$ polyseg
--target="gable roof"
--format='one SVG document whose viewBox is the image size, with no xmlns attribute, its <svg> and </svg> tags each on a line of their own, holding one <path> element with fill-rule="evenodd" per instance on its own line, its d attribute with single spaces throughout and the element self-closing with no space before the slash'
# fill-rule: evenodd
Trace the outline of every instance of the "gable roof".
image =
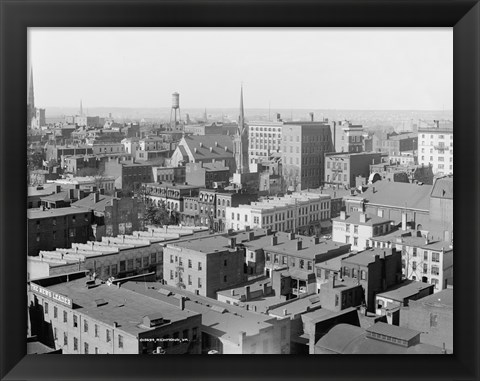
<svg viewBox="0 0 480 381">
<path fill-rule="evenodd" d="M 225 135 L 220 135 L 199 135 L 185 136 L 183 139 L 191 154 L 194 158 L 196 160 L 227 159 L 233 158 L 233 140 L 231 136 Z M 182 145 L 180 142 L 180 148 Z"/>
</svg>

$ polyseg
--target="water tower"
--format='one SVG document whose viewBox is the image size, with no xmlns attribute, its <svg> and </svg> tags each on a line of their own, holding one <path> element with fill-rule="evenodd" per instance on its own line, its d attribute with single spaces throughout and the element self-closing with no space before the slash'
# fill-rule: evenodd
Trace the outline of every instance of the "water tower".
<svg viewBox="0 0 480 381">
<path fill-rule="evenodd" d="M 171 130 L 175 130 L 177 127 L 177 120 L 180 121 L 180 114 L 179 97 L 179 93 L 175 92 L 172 95 L 172 103 L 170 119 L 170 124 Z M 172 118 L 172 114 L 173 116 L 173 121 Z M 178 111 L 178 115 L 177 117 L 177 113 Z"/>
</svg>

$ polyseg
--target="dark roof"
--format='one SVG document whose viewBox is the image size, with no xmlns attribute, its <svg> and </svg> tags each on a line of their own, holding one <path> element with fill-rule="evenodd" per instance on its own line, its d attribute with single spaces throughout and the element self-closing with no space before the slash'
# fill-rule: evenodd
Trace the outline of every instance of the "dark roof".
<svg viewBox="0 0 480 381">
<path fill-rule="evenodd" d="M 195 160 L 204 160 L 228 158 L 233 158 L 233 140 L 231 136 L 227 135 L 211 134 L 213 135 L 199 135 L 185 136 L 184 140 Z M 213 150 L 210 152 L 210 147 Z M 224 149 L 227 148 L 227 151 Z"/>
<path fill-rule="evenodd" d="M 398 285 L 396 285 L 384 292 L 378 293 L 377 296 L 388 298 L 398 301 L 403 302 L 404 299 L 411 297 L 426 289 L 435 287 L 433 284 L 426 283 L 410 280 L 406 280 Z"/>
<path fill-rule="evenodd" d="M 101 212 L 105 212 L 105 207 L 109 204 L 113 203 L 113 199 L 120 199 L 115 197 L 99 194 L 99 201 L 95 203 L 95 193 L 92 193 L 84 198 L 72 203 L 72 206 L 76 208 L 78 207 L 82 207 Z"/>
<path fill-rule="evenodd" d="M 382 258 L 383 255 L 388 256 L 392 255 L 392 249 L 372 248 L 352 255 L 349 257 L 343 259 L 341 263 L 346 262 L 352 264 L 363 265 L 367 265 L 371 263 L 375 262 L 375 256 Z"/>
<path fill-rule="evenodd" d="M 41 201 L 47 201 L 51 202 L 62 201 L 69 201 L 71 200 L 69 196 L 69 191 L 61 191 L 63 192 L 53 193 L 53 194 L 42 197 L 41 196 Z"/>
<path fill-rule="evenodd" d="M 373 225 L 384 223 L 392 221 L 393 220 L 386 219 L 375 215 L 367 214 L 365 213 L 366 217 L 365 222 L 360 222 L 360 215 L 363 213 L 357 212 L 351 212 L 350 215 L 347 215 L 345 220 L 344 220 L 339 217 L 333 218 L 332 221 L 349 223 L 353 224 L 364 225 L 372 226 Z"/>
<path fill-rule="evenodd" d="M 447 288 L 438 292 L 425 297 L 416 301 L 417 303 L 419 302 L 425 304 L 441 306 L 449 307 L 452 308 L 453 306 L 453 289 L 451 289 Z"/>
<path fill-rule="evenodd" d="M 434 183 L 433 188 L 431 193 L 431 197 L 448 199 L 452 199 L 453 201 L 453 176 L 445 176 L 447 177 L 438 178 Z"/>
<path fill-rule="evenodd" d="M 408 183 L 392 182 L 382 180 L 376 182 L 372 185 L 362 194 L 358 197 L 365 198 L 369 203 L 381 205 L 424 210 L 428 211 L 430 206 L 430 194 L 432 190 L 432 185 L 420 185 Z"/>
</svg>

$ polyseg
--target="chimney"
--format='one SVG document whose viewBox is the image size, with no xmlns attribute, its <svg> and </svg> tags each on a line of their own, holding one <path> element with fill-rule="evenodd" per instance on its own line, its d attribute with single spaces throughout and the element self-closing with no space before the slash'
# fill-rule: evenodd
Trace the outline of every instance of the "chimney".
<svg viewBox="0 0 480 381">
<path fill-rule="evenodd" d="M 180 296 L 179 301 L 179 308 L 182 310 L 186 309 L 185 308 L 185 299 L 187 299 L 183 296 Z"/>
<path fill-rule="evenodd" d="M 250 286 L 245 286 L 245 293 L 246 301 L 250 300 L 251 295 L 250 294 Z"/>
<path fill-rule="evenodd" d="M 360 216 L 360 223 L 366 223 L 366 215 L 365 213 L 361 213 Z"/>
<path fill-rule="evenodd" d="M 268 284 L 266 281 L 263 285 L 263 295 L 266 296 L 268 295 Z"/>
<path fill-rule="evenodd" d="M 103 195 L 105 194 L 105 189 L 103 188 L 100 189 L 100 194 Z"/>
<path fill-rule="evenodd" d="M 281 121 L 281 114 L 280 113 L 276 113 L 276 121 Z"/>
<path fill-rule="evenodd" d="M 310 117 L 310 121 L 313 122 L 314 120 L 314 113 L 312 112 L 309 113 Z"/>
<path fill-rule="evenodd" d="M 247 240 L 252 241 L 253 241 L 255 236 L 254 232 L 253 231 L 249 231 L 249 239 Z"/>
<path fill-rule="evenodd" d="M 56 185 L 56 192 L 54 193 L 60 193 L 61 191 L 61 185 Z"/>
<path fill-rule="evenodd" d="M 401 218 L 401 228 L 403 231 L 407 230 L 407 215 L 406 213 L 402 213 Z"/>
<path fill-rule="evenodd" d="M 122 192 L 118 191 L 115 191 L 114 195 L 116 198 L 120 198 L 120 193 Z"/>
<path fill-rule="evenodd" d="M 340 219 L 342 220 L 346 220 L 346 213 L 345 211 L 341 211 L 340 214 Z"/>
<path fill-rule="evenodd" d="M 236 237 L 233 237 L 229 238 L 229 247 L 233 249 L 234 247 L 235 249 L 236 243 Z"/>
<path fill-rule="evenodd" d="M 316 245 L 320 243 L 320 241 L 319 237 L 314 237 L 313 240 L 313 244 Z"/>
<path fill-rule="evenodd" d="M 278 241 L 278 237 L 275 235 L 274 234 L 271 238 L 271 245 L 273 246 L 277 245 Z"/>
<path fill-rule="evenodd" d="M 295 233 L 291 232 L 290 232 L 288 237 L 290 241 L 291 240 L 294 240 L 295 238 Z"/>
<path fill-rule="evenodd" d="M 288 312 L 287 309 L 283 309 L 283 315 L 286 316 L 287 316 Z"/>
<path fill-rule="evenodd" d="M 231 296 L 235 296 L 235 290 L 233 289 L 231 289 Z"/>
<path fill-rule="evenodd" d="M 98 189 L 97 186 L 93 186 L 92 188 L 92 192 L 97 192 Z"/>
<path fill-rule="evenodd" d="M 118 322 L 113 322 L 113 327 L 116 328 L 119 326 Z"/>
<path fill-rule="evenodd" d="M 336 274 L 333 274 L 332 277 L 332 288 L 335 288 L 336 286 Z"/>
<path fill-rule="evenodd" d="M 299 239 L 297 241 L 297 250 L 302 250 L 302 241 L 303 240 Z"/>
<path fill-rule="evenodd" d="M 94 202 L 97 203 L 100 201 L 100 193 L 96 191 L 94 194 Z"/>
<path fill-rule="evenodd" d="M 251 226 L 247 225 L 245 227 L 246 232 L 249 232 L 250 231 L 250 227 Z"/>
</svg>

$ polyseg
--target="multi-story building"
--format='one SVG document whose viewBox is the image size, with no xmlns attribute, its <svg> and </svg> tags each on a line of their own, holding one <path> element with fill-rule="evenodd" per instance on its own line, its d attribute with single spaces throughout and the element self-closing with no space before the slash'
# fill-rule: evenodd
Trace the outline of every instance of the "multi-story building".
<svg viewBox="0 0 480 381">
<path fill-rule="evenodd" d="M 226 219 L 227 207 L 237 207 L 240 205 L 245 204 L 256 201 L 258 198 L 258 193 L 249 193 L 227 192 L 221 191 L 223 192 L 217 192 L 217 197 L 216 218 L 214 222 L 214 231 L 224 231 L 230 228 L 230 225 L 226 225 L 227 221 Z"/>
<path fill-rule="evenodd" d="M 28 296 L 30 317 L 32 321 L 32 332 L 44 343 L 60 350 L 65 354 L 199 354 L 201 350 L 200 331 L 202 316 L 198 313 L 185 309 L 185 298 L 178 298 L 176 304 L 169 303 L 120 287 L 112 287 L 85 275 L 85 271 L 42 279 L 30 282 Z"/>
<path fill-rule="evenodd" d="M 388 233 L 392 230 L 392 220 L 387 219 L 377 216 L 359 212 L 352 212 L 348 214 L 344 211 L 341 211 L 339 217 L 332 219 L 332 240 L 336 242 L 347 243 L 352 244 L 352 250 L 364 250 L 369 247 L 372 247 L 372 238 Z"/>
<path fill-rule="evenodd" d="M 158 183 L 166 181 L 166 182 L 177 183 L 183 183 L 187 180 L 185 179 L 186 167 L 174 167 L 152 166 L 153 181 Z"/>
<path fill-rule="evenodd" d="M 286 184 L 286 186 L 295 191 L 310 188 L 318 188 L 321 184 L 324 178 L 324 154 L 334 151 L 330 126 L 325 122 L 285 122 L 282 132 L 282 141 L 283 173 Z"/>
<path fill-rule="evenodd" d="M 402 279 L 401 260 L 401 252 L 394 249 L 384 249 L 372 248 L 342 259 L 342 277 L 348 279 L 353 279 L 362 285 L 365 293 L 364 298 L 366 306 L 368 312 L 375 312 L 375 295 L 386 290 L 392 286 L 400 283 Z"/>
<path fill-rule="evenodd" d="M 361 176 L 368 178 L 370 174 L 370 165 L 380 163 L 384 155 L 381 153 L 335 153 L 325 154 L 325 176 L 324 181 L 328 184 L 334 184 L 343 186 L 348 188 L 356 186 L 355 180 L 357 176 Z"/>
<path fill-rule="evenodd" d="M 281 151 L 282 131 L 284 123 L 280 121 L 274 122 L 263 121 L 259 122 L 252 121 L 248 123 L 249 127 L 249 150 L 248 148 L 249 161 L 251 169 L 255 169 L 255 164 L 267 159 L 272 153 Z"/>
<path fill-rule="evenodd" d="M 290 354 L 290 319 L 279 318 L 260 313 L 245 310 L 244 308 L 199 295 L 192 294 L 188 291 L 164 285 L 160 288 L 157 284 L 138 282 L 128 282 L 123 285 L 124 288 L 170 303 L 175 303 L 183 297 L 185 298 L 185 309 L 201 315 L 201 342 L 203 354 Z"/>
<path fill-rule="evenodd" d="M 431 166 L 415 165 L 414 164 L 408 165 L 393 163 L 383 163 L 372 165 L 370 165 L 370 173 L 369 180 L 373 183 L 379 180 L 384 180 L 394 182 L 403 182 L 416 183 L 420 182 L 424 184 L 433 184 L 433 172 Z"/>
<path fill-rule="evenodd" d="M 184 127 L 185 134 L 200 135 L 218 135 L 220 134 L 233 136 L 236 132 L 238 127 L 238 123 L 227 123 L 215 122 L 211 124 L 186 124 Z"/>
<path fill-rule="evenodd" d="M 64 172 L 73 174 L 77 174 L 79 171 L 87 169 L 96 170 L 99 168 L 99 161 L 97 155 L 74 155 L 70 156 L 64 157 L 62 161 Z"/>
<path fill-rule="evenodd" d="M 187 163 L 185 166 L 185 181 L 189 184 L 207 188 L 222 188 L 228 185 L 230 176 L 230 169 L 221 163 L 214 162 L 212 163 Z"/>
<path fill-rule="evenodd" d="M 362 125 L 355 125 L 348 121 L 333 121 L 329 124 L 333 130 L 332 133 L 334 149 L 329 152 L 335 152 L 339 153 L 343 152 L 347 153 L 356 152 L 362 152 L 364 147 L 363 143 L 364 135 L 364 130 Z"/>
<path fill-rule="evenodd" d="M 399 155 L 403 152 L 407 152 L 411 151 L 416 152 L 418 148 L 418 137 L 417 133 L 413 133 L 409 133 L 391 134 L 387 134 L 387 139 L 383 140 L 381 147 L 381 151 L 389 155 Z"/>
<path fill-rule="evenodd" d="M 103 236 L 112 237 L 122 234 L 132 234 L 132 231 L 143 230 L 144 226 L 145 204 L 137 198 L 119 198 L 106 195 L 99 191 L 97 191 L 71 204 L 75 207 L 85 208 L 92 211 L 94 216 L 92 222 L 92 230 L 96 240 L 100 240 Z"/>
<path fill-rule="evenodd" d="M 286 299 L 304 294 L 312 294 L 317 292 L 316 276 L 315 271 L 315 264 L 329 260 L 346 253 L 350 251 L 350 244 L 341 244 L 314 237 L 296 236 L 295 233 L 285 233 L 279 232 L 272 236 L 270 245 L 263 247 L 265 258 L 265 273 L 268 277 L 277 278 L 274 272 L 279 271 L 281 272 L 281 279 L 289 284 L 289 294 Z M 286 269 L 289 271 L 281 271 Z"/>
<path fill-rule="evenodd" d="M 402 307 L 400 314 L 400 326 L 421 331 L 422 342 L 437 346 L 446 349 L 448 354 L 453 352 L 453 289 L 445 289 L 440 292 L 430 295 L 418 300 L 410 301 L 408 307 Z"/>
<path fill-rule="evenodd" d="M 127 192 L 129 192 L 138 190 L 142 183 L 148 183 L 153 181 L 152 167 L 159 165 L 149 162 L 138 163 L 131 161 L 124 161 L 122 162 L 117 159 L 105 162 L 105 167 L 104 174 L 107 176 L 111 176 L 115 178 L 115 188 Z"/>
<path fill-rule="evenodd" d="M 136 137 L 129 137 L 131 138 L 126 138 L 121 141 L 121 142 L 124 146 L 124 148 L 125 152 L 130 154 L 133 156 L 131 157 L 136 157 L 136 152 L 139 148 L 139 142 L 140 138 Z"/>
<path fill-rule="evenodd" d="M 231 173 L 235 172 L 236 168 L 235 159 L 233 153 L 233 138 L 228 135 L 209 135 L 203 136 L 192 135 L 188 136 L 184 136 L 180 141 L 170 159 L 170 166 L 179 166 L 184 165 L 187 163 L 220 163 L 229 168 Z"/>
<path fill-rule="evenodd" d="M 123 144 L 122 143 L 104 142 L 100 141 L 96 141 L 91 144 L 92 150 L 94 155 L 102 155 L 100 154 L 106 155 L 115 153 L 117 154 L 121 153 L 125 153 L 125 148 Z"/>
<path fill-rule="evenodd" d="M 91 228 L 92 214 L 90 210 L 86 208 L 64 207 L 64 208 L 44 210 L 40 209 L 27 209 L 28 255 L 38 255 L 40 250 L 52 250 L 57 247 L 64 247 L 68 248 L 74 242 L 85 243 L 91 236 Z"/>
<path fill-rule="evenodd" d="M 435 175 L 453 174 L 453 122 L 449 121 L 434 121 L 434 125 L 419 126 L 418 131 L 418 156 L 419 164 L 427 165 L 431 164 Z"/>
<path fill-rule="evenodd" d="M 181 213 L 184 209 L 184 197 L 189 197 L 198 195 L 200 187 L 194 185 L 170 183 L 163 182 L 161 183 L 146 183 L 142 185 L 144 192 L 143 196 L 147 204 L 157 206 L 161 204 L 164 204 L 167 211 L 175 211 Z"/>
<path fill-rule="evenodd" d="M 424 232 L 412 230 L 405 231 L 401 230 L 384 236 L 372 238 L 372 245 L 376 247 L 389 248 L 393 247 L 402 252 L 402 270 L 403 276 L 407 279 L 416 280 L 434 285 L 434 293 L 453 285 L 453 243 L 432 239 L 428 232 Z"/>
<path fill-rule="evenodd" d="M 253 228 L 269 228 L 279 231 L 285 231 L 302 232 L 310 235 L 321 232 L 322 220 L 327 228 L 327 222 L 330 218 L 330 196 L 316 193 L 300 192 L 296 192 L 282 197 L 270 197 L 263 201 L 253 202 L 248 205 L 240 205 L 236 207 L 226 207 L 226 229 L 244 230 L 247 226 Z"/>
<path fill-rule="evenodd" d="M 164 282 L 169 285 L 200 295 L 215 298 L 218 290 L 236 285 L 247 280 L 247 276 L 245 267 L 244 250 L 237 247 L 235 238 L 225 237 L 218 235 L 180 241 L 166 245 L 163 252 Z"/>
<path fill-rule="evenodd" d="M 87 145 L 75 145 L 77 146 L 69 145 L 62 145 L 48 144 L 46 150 L 46 162 L 53 160 L 58 163 L 60 163 L 63 156 L 86 155 L 91 155 L 94 153 L 92 147 Z"/>
</svg>

